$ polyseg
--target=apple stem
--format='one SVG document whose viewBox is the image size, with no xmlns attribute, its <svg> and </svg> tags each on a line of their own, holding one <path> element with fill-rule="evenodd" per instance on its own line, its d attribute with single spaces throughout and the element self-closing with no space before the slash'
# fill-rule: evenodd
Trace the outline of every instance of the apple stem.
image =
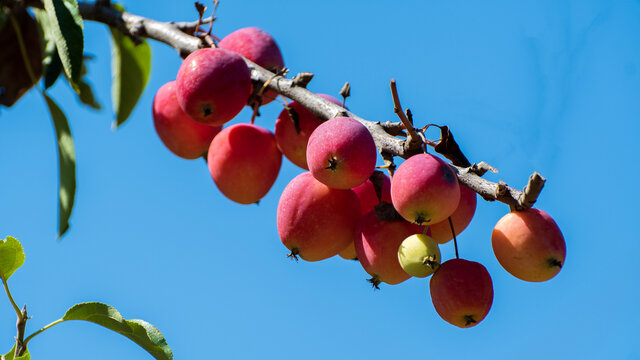
<svg viewBox="0 0 640 360">
<path fill-rule="evenodd" d="M 381 282 L 381 281 L 377 275 L 373 275 L 370 279 L 367 279 L 367 282 L 369 282 L 375 290 L 380 290 L 379 285 Z"/>
<path fill-rule="evenodd" d="M 297 254 L 298 256 L 299 252 L 298 248 L 293 248 L 289 254 L 288 253 L 287 258 L 289 258 L 295 261 L 296 263 L 299 260 Z"/>
<path fill-rule="evenodd" d="M 456 259 L 459 259 L 459 256 L 457 242 L 456 236 L 453 224 L 450 216 L 448 219 L 452 233 L 454 242 L 454 246 L 455 250 Z"/>
<path fill-rule="evenodd" d="M 254 124 L 256 116 L 259 116 L 259 109 L 261 102 L 261 96 L 258 96 L 252 105 L 253 110 L 250 123 L 252 125 Z"/>
</svg>

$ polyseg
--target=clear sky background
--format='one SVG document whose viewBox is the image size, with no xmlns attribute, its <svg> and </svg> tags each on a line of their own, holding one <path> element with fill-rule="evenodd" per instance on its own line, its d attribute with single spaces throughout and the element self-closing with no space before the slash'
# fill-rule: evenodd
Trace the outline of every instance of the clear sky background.
<svg viewBox="0 0 640 360">
<path fill-rule="evenodd" d="M 558 276 L 546 283 L 525 283 L 502 270 L 491 250 L 490 234 L 495 223 L 509 210 L 505 204 L 480 201 L 473 222 L 459 238 L 461 257 L 483 263 L 493 278 L 495 295 L 492 309 L 484 321 L 472 329 L 459 329 L 441 320 L 431 304 L 427 279 L 414 279 L 373 292 L 360 265 L 337 257 L 317 263 L 291 262 L 277 235 L 275 210 L 282 188 L 301 171 L 285 159 L 276 185 L 257 207 L 234 204 L 217 191 L 203 160 L 184 161 L 166 150 L 153 129 L 150 106 L 156 89 L 175 78 L 181 60 L 174 49 L 152 41 L 153 69 L 147 89 L 129 121 L 117 131 L 112 131 L 109 33 L 104 25 L 85 21 L 85 49 L 97 58 L 88 64 L 91 80 L 104 110 L 96 113 L 79 105 L 68 85 L 59 81 L 49 92 L 68 115 L 76 146 L 78 190 L 70 231 L 57 243 L 57 154 L 52 123 L 41 96 L 32 90 L 11 109 L 0 109 L 0 236 L 15 235 L 24 245 L 27 263 L 9 280 L 16 302 L 29 304 L 29 333 L 62 316 L 68 307 L 80 301 L 102 301 L 115 307 L 127 318 L 143 318 L 162 330 L 177 359 L 397 359 L 410 358 L 639 359 L 637 318 L 640 301 L 638 218 L 640 214 L 637 165 L 640 106 L 640 2 L 628 0 L 574 1 L 342 1 L 302 2 L 222 0 L 213 32 L 221 37 L 240 27 L 259 26 L 274 35 L 292 72 L 309 71 L 317 74 L 308 88 L 336 96 L 347 79 L 353 85 L 349 108 L 367 120 L 396 121 L 388 85 L 390 78 L 397 79 L 402 104 L 413 111 L 417 124 L 448 124 L 471 162 L 486 161 L 501 171 L 485 177 L 522 189 L 532 171 L 539 171 L 548 181 L 536 205 L 553 216 L 565 235 L 568 250 L 565 266 Z M 34 359 L 151 359 L 146 352 L 122 336 L 87 322 L 64 322 L 34 339 L 29 348 Z M 160 20 L 196 20 L 191 1 L 124 1 L 130 11 Z M 6 297 L 0 296 L 0 350 L 9 351 L 15 335 L 15 316 Z M 282 106 L 275 102 L 264 108 L 257 124 L 271 129 Z M 452 243 L 441 247 L 445 260 L 454 256 Z M 245 110 L 233 121 L 248 122 L 251 114 Z"/>
</svg>

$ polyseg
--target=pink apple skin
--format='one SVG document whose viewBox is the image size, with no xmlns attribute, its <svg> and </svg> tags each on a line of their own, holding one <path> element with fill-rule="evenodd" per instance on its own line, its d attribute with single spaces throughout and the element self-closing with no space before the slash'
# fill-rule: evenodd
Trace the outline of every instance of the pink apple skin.
<svg viewBox="0 0 640 360">
<path fill-rule="evenodd" d="M 219 42 L 218 47 L 226 49 L 234 52 L 243 56 L 262 67 L 270 71 L 275 73 L 284 67 L 283 57 L 279 48 L 272 36 L 260 28 L 254 27 L 247 27 L 235 31 L 228 35 Z M 267 91 L 263 96 L 262 105 L 270 103 L 278 94 L 272 91 Z"/>
<path fill-rule="evenodd" d="M 277 119 L 275 125 L 275 134 L 278 146 L 285 157 L 299 167 L 308 170 L 306 155 L 307 145 L 310 136 L 313 132 L 322 122 L 321 120 L 316 117 L 308 110 L 298 103 L 294 101 L 288 105 L 297 113 L 300 130 L 298 134 L 293 123 L 286 109 L 282 110 Z M 337 105 L 341 105 L 340 101 L 329 95 L 323 94 L 316 94 Z"/>
<path fill-rule="evenodd" d="M 422 233 L 423 227 L 401 220 L 391 222 L 378 220 L 373 210 L 363 216 L 360 220 L 358 227 L 361 236 L 356 238 L 354 242 L 357 257 L 363 267 L 367 273 L 375 278 L 370 281 L 376 286 L 375 280 L 380 281 L 393 285 L 400 283 L 411 277 L 402 268 L 398 259 L 398 250 L 403 240 L 412 235 Z"/>
<path fill-rule="evenodd" d="M 424 225 L 434 224 L 447 219 L 455 210 L 460 200 L 460 190 L 456 175 L 446 163 L 439 158 L 429 154 L 418 154 L 409 158 L 399 166 L 393 177 L 391 187 L 391 192 L 394 208 L 408 221 Z"/>
<path fill-rule="evenodd" d="M 514 211 L 507 214 L 497 222 L 492 234 L 492 247 L 498 261 L 512 275 L 522 280 L 533 282 L 547 281 L 555 276 L 561 269 L 564 263 L 566 254 L 566 244 L 561 231 L 553 219 L 545 212 L 538 209 L 531 208 L 524 211 Z"/>
<path fill-rule="evenodd" d="M 356 120 L 348 117 L 337 117 L 320 124 L 311 135 L 307 147 L 307 163 L 311 172 L 316 179 L 330 187 L 338 189 L 351 189 L 364 183 L 371 175 L 375 168 L 377 152 L 373 139 L 366 127 Z"/>
<path fill-rule="evenodd" d="M 282 156 L 277 148 L 274 135 L 266 129 L 251 124 L 236 124 L 222 130 L 212 141 L 208 152 L 208 165 L 211 176 L 221 193 L 231 200 L 241 204 L 253 204 L 265 196 L 275 182 L 281 166 Z"/>
<path fill-rule="evenodd" d="M 388 176 L 383 174 L 382 199 L 380 200 L 377 195 L 373 183 L 368 179 L 362 184 L 352 189 L 354 190 L 360 201 L 361 207 L 361 211 L 362 215 L 366 214 L 382 201 L 392 203 L 390 190 L 391 188 L 391 181 Z"/>
<path fill-rule="evenodd" d="M 282 242 L 292 253 L 308 261 L 317 261 L 329 258 L 337 254 L 351 243 L 356 235 L 356 228 L 359 218 L 359 202 L 353 190 L 340 190 L 330 188 L 316 180 L 308 171 L 297 176 L 287 185 L 280 198 L 277 210 L 277 226 L 279 235 Z"/>
<path fill-rule="evenodd" d="M 456 326 L 463 328 L 475 326 L 486 317 L 491 307 L 493 299 L 493 289 L 491 277 L 483 265 L 476 262 L 459 259 L 452 259 L 443 263 L 433 275 L 430 281 L 430 291 L 433 304 L 438 314 L 446 321 Z"/>
<path fill-rule="evenodd" d="M 178 72 L 176 81 L 177 85 L 176 93 L 179 104 L 186 114 L 194 120 L 207 125 L 221 125 L 233 119 L 242 109 L 247 102 L 252 90 L 250 71 L 242 57 L 233 52 L 217 48 L 204 48 L 196 51 L 189 55 L 183 62 Z"/>
<path fill-rule="evenodd" d="M 356 194 L 360 201 L 361 214 L 363 215 L 374 209 L 375 205 L 379 205 L 380 201 L 377 195 L 373 184 L 369 179 L 362 184 L 352 189 Z M 391 196 L 390 191 L 391 183 L 389 177 L 383 174 L 382 200 L 391 204 Z M 339 256 L 347 260 L 356 260 L 357 256 L 353 242 L 349 246 L 340 252 Z"/>
<path fill-rule="evenodd" d="M 177 102 L 175 91 L 175 80 L 164 84 L 157 92 L 153 104 L 153 119 L 155 128 L 158 135 L 166 147 L 172 152 L 178 156 L 187 159 L 195 159 L 204 155 L 207 151 L 211 142 L 215 135 L 221 131 L 221 126 L 209 126 L 194 121 L 186 115 Z"/>
<path fill-rule="evenodd" d="M 477 202 L 477 196 L 475 192 L 464 185 L 460 184 L 460 199 L 457 207 L 453 214 L 450 216 L 457 236 L 469 225 L 475 213 Z M 432 238 L 441 245 L 453 239 L 451 228 L 447 217 L 445 220 L 429 226 L 432 232 Z"/>
</svg>

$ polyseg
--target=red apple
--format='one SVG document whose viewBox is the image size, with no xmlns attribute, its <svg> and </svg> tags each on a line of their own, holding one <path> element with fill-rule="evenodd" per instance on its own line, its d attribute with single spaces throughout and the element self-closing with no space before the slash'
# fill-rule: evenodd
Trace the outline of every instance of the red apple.
<svg viewBox="0 0 640 360">
<path fill-rule="evenodd" d="M 373 183 L 368 179 L 362 184 L 352 189 L 360 199 L 361 211 L 363 215 L 371 210 L 382 201 L 389 203 L 391 203 L 391 181 L 388 176 L 380 172 L 378 172 L 382 181 L 381 192 L 381 199 L 379 198 Z"/>
<path fill-rule="evenodd" d="M 176 86 L 174 81 L 170 81 L 162 86 L 157 92 L 153 102 L 153 116 L 154 126 L 158 135 L 166 147 L 175 154 L 180 157 L 187 159 L 196 159 L 206 153 L 214 136 L 221 131 L 221 126 L 209 126 L 196 122 L 187 116 L 180 107 L 177 101 L 175 91 Z"/>
<path fill-rule="evenodd" d="M 281 195 L 277 210 L 277 228 L 282 242 L 290 251 L 293 256 L 299 255 L 303 259 L 309 261 L 318 261 L 334 256 L 349 245 L 356 235 L 356 228 L 359 218 L 359 203 L 355 193 L 351 190 L 332 189 L 316 180 L 308 171 L 295 177 L 286 187 Z"/>
<path fill-rule="evenodd" d="M 178 72 L 176 81 L 177 85 L 176 95 L 179 103 L 184 112 L 194 120 L 209 125 L 221 125 L 233 119 L 242 109 L 247 102 L 252 89 L 250 72 L 244 60 L 236 53 L 221 48 L 204 48 L 191 53 L 183 62 Z"/>
<path fill-rule="evenodd" d="M 255 27 L 247 27 L 235 31 L 223 38 L 218 45 L 221 48 L 229 50 L 239 54 L 245 57 L 260 66 L 272 72 L 276 73 L 284 67 L 283 57 L 279 48 L 272 36 L 262 29 Z M 261 105 L 269 104 L 278 94 L 273 91 L 267 91 L 263 96 Z"/>
<path fill-rule="evenodd" d="M 353 240 L 346 248 L 341 251 L 340 251 L 338 255 L 342 258 L 346 260 L 357 260 L 357 256 Z"/>
<path fill-rule="evenodd" d="M 430 291 L 433 304 L 437 312 L 445 321 L 462 328 L 475 326 L 486 317 L 491 307 L 493 299 L 493 289 L 491 277 L 483 265 L 476 262 L 459 259 L 452 259 L 443 263 L 433 275 L 430 281 Z"/>
<path fill-rule="evenodd" d="M 455 210 L 458 205 L 460 197 L 460 188 L 455 174 L 449 166 L 439 158 L 429 154 L 418 154 L 409 158 L 398 167 L 393 177 L 391 187 L 391 193 L 394 206 L 400 215 L 408 221 L 423 225 L 435 224 L 448 218 Z"/>
<path fill-rule="evenodd" d="M 375 168 L 377 152 L 372 136 L 364 125 L 355 119 L 344 117 L 338 117 L 329 120 L 318 126 L 311 135 L 307 147 L 307 163 L 311 172 L 316 179 L 330 187 L 338 189 L 350 189 L 364 183 L 371 175 Z"/>
<path fill-rule="evenodd" d="M 531 208 L 523 211 L 514 211 L 507 214 L 496 224 L 492 234 L 492 244 L 494 253 L 498 261 L 509 273 L 522 280 L 534 282 L 546 281 L 554 277 L 562 268 L 566 254 L 566 246 L 563 235 L 554 220 L 545 211 Z"/>
<path fill-rule="evenodd" d="M 422 233 L 423 227 L 412 224 L 403 220 L 395 221 L 386 221 L 378 219 L 374 209 L 363 216 L 360 220 L 358 227 L 361 236 L 356 238 L 354 242 L 357 257 L 366 272 L 373 277 L 369 280 L 377 289 L 379 282 L 384 282 L 392 285 L 400 283 L 411 277 L 402 268 L 398 259 L 398 251 L 403 240 L 412 235 Z"/>
<path fill-rule="evenodd" d="M 266 129 L 251 124 L 236 124 L 221 131 L 212 141 L 208 153 L 208 166 L 212 177 L 219 190 L 229 199 L 238 203 L 245 204 L 255 203 L 265 195 L 275 182 L 281 166 L 282 156 L 277 148 L 274 135 Z"/>
<path fill-rule="evenodd" d="M 369 179 L 362 184 L 352 189 L 357 195 L 360 202 L 361 214 L 363 215 L 372 210 L 381 202 L 377 194 L 373 183 Z M 391 203 L 391 196 L 390 191 L 391 183 L 389 177 L 381 173 L 380 174 L 380 178 L 382 182 L 381 192 L 382 200 L 388 203 Z M 357 256 L 353 242 L 349 246 L 339 253 L 341 257 L 347 260 L 357 260 Z"/>
<path fill-rule="evenodd" d="M 294 164 L 308 171 L 306 153 L 308 140 L 312 133 L 322 122 L 321 120 L 316 117 L 308 110 L 298 103 L 294 101 L 288 105 L 297 115 L 298 122 L 300 131 L 298 132 L 287 110 L 283 109 L 276 120 L 275 127 L 275 134 L 278 146 L 284 156 Z M 340 101 L 329 95 L 323 94 L 316 94 L 337 105 L 341 105 Z"/>
<path fill-rule="evenodd" d="M 470 223 L 475 213 L 477 202 L 477 196 L 475 192 L 464 185 L 460 184 L 460 199 L 457 208 L 450 217 L 452 221 L 456 236 L 460 234 Z M 433 239 L 440 244 L 444 244 L 454 238 L 451 230 L 451 226 L 448 218 L 430 226 Z"/>
</svg>

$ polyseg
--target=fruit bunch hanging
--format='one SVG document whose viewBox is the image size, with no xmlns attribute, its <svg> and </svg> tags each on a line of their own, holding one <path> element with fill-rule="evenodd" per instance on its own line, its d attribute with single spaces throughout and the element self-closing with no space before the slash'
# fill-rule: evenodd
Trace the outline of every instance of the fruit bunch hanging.
<svg viewBox="0 0 640 360">
<path fill-rule="evenodd" d="M 342 88 L 343 102 L 325 94 L 313 94 L 305 89 L 312 75 L 304 73 L 287 80 L 281 51 L 271 36 L 261 29 L 253 27 L 237 30 L 218 42 L 209 32 L 201 36 L 209 46 L 192 52 L 184 60 L 175 79 L 159 89 L 153 102 L 153 119 L 158 135 L 170 151 L 187 160 L 205 156 L 214 183 L 227 198 L 242 205 L 256 203 L 267 194 L 278 176 L 283 156 L 306 171 L 292 179 L 281 195 L 277 210 L 277 227 L 280 238 L 292 258 L 316 262 L 338 255 L 345 259 L 357 260 L 371 277 L 369 281 L 377 289 L 382 282 L 393 286 L 413 277 L 430 277 L 430 292 L 435 309 L 444 320 L 459 327 L 470 327 L 479 323 L 489 312 L 493 298 L 492 279 L 481 263 L 459 258 L 456 237 L 468 226 L 475 212 L 478 193 L 487 200 L 497 200 L 509 204 L 512 210 L 497 223 L 491 237 L 494 252 L 499 262 L 509 273 L 525 281 L 546 281 L 555 276 L 563 265 L 566 251 L 563 236 L 553 219 L 542 210 L 531 208 L 546 181 L 535 172 L 523 192 L 480 177 L 492 168 L 485 163 L 471 164 L 461 152 L 447 126 L 439 126 L 442 138 L 434 142 L 425 137 L 425 128 L 415 129 L 410 111 L 402 111 L 394 80 L 390 86 L 399 123 L 375 123 L 359 118 L 343 106 L 350 88 Z M 275 133 L 253 124 L 259 106 L 282 103 L 284 108 L 274 123 Z M 246 106 L 255 110 L 251 122 L 223 127 Z M 442 262 L 439 246 L 453 240 L 456 258 Z M 407 159 L 396 168 L 394 161 L 397 157 Z M 386 165 L 375 168 L 380 156 Z M 388 176 L 379 169 L 387 169 Z"/>
</svg>

